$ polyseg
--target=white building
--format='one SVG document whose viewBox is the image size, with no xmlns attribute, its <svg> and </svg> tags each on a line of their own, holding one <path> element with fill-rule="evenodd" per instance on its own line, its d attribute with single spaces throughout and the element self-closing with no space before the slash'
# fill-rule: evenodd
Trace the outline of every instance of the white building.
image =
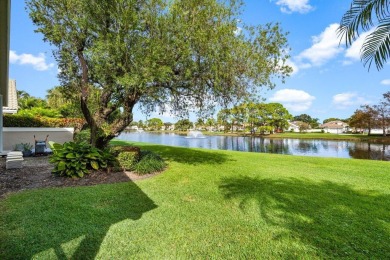
<svg viewBox="0 0 390 260">
<path fill-rule="evenodd" d="M 346 123 L 338 120 L 336 121 L 331 121 L 321 125 L 321 129 L 322 127 L 326 133 L 341 134 L 347 132 L 349 129 L 349 125 Z"/>
<path fill-rule="evenodd" d="M 3 106 L 3 113 L 6 114 L 13 114 L 17 113 L 18 109 L 17 91 L 16 86 L 16 80 L 9 79 L 8 90 L 8 99 L 7 106 Z"/>
</svg>

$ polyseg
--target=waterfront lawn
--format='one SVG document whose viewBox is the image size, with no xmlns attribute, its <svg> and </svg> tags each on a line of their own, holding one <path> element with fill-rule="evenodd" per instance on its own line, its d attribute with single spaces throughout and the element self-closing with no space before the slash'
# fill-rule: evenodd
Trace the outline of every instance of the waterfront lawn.
<svg viewBox="0 0 390 260">
<path fill-rule="evenodd" d="M 267 137 L 274 138 L 284 138 L 307 139 L 315 139 L 336 140 L 340 140 L 363 141 L 373 141 L 386 142 L 390 142 L 390 136 L 384 137 L 380 135 L 370 135 L 370 136 L 362 134 L 343 134 L 321 133 L 292 133 L 286 132 L 284 133 L 278 133 L 270 135 Z"/>
<path fill-rule="evenodd" d="M 21 192 L 0 200 L 0 259 L 54 258 L 97 259 L 178 259 L 196 258 L 201 259 L 267 259 L 284 258 L 313 259 L 317 258 L 390 259 L 390 162 L 304 157 L 281 155 L 194 149 L 145 144 L 137 144 L 143 148 L 160 153 L 170 164 L 164 173 L 149 179 L 134 182 L 83 187 L 42 189 Z M 115 144 L 126 144 L 117 140 Z"/>
</svg>

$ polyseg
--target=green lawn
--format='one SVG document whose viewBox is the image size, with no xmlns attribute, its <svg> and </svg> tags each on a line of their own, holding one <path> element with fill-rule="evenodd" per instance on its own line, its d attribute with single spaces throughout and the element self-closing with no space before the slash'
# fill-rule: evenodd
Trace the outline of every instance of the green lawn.
<svg viewBox="0 0 390 260">
<path fill-rule="evenodd" d="M 189 259 L 269 259 L 280 258 L 307 259 L 340 257 L 354 259 L 390 259 L 390 162 L 323 158 L 181 148 L 146 144 L 139 144 L 145 149 L 156 151 L 169 161 L 169 168 L 163 173 L 152 178 L 134 182 L 86 187 L 44 189 L 20 192 L 0 201 L 0 259 L 45 259 L 49 258 L 100 259 Z"/>
<path fill-rule="evenodd" d="M 307 139 L 316 139 L 337 140 L 341 140 L 362 141 L 376 141 L 381 142 L 390 143 L 390 136 L 386 137 L 384 137 L 380 135 L 373 135 L 367 136 L 369 135 L 355 134 L 342 134 L 320 133 L 292 133 L 284 132 L 286 133 L 281 133 L 269 135 L 268 137 L 273 138 L 286 138 Z"/>
</svg>

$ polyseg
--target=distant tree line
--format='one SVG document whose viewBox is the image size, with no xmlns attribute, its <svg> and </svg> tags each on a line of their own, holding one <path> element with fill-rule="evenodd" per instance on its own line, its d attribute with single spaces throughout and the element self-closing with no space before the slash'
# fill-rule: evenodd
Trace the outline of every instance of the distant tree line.
<svg viewBox="0 0 390 260">
<path fill-rule="evenodd" d="M 368 130 L 368 134 L 370 135 L 373 128 L 378 128 L 382 129 L 383 136 L 386 136 L 388 128 L 390 127 L 390 90 L 389 92 L 384 93 L 382 98 L 378 104 L 370 105 L 362 105 L 359 110 L 358 108 L 354 113 L 349 120 L 349 125 L 357 129 L 362 132 L 366 129 Z"/>
<path fill-rule="evenodd" d="M 155 131 L 163 129 L 168 130 L 173 124 L 176 131 L 186 131 L 189 129 L 198 129 L 202 130 L 231 132 L 244 131 L 254 133 L 266 133 L 281 132 L 285 130 L 289 127 L 289 122 L 293 121 L 298 125 L 301 132 L 320 127 L 319 119 L 306 114 L 292 116 L 286 108 L 280 103 L 261 103 L 247 102 L 233 107 L 220 110 L 217 114 L 217 118 L 199 118 L 193 122 L 188 119 L 180 119 L 176 123 L 164 122 L 158 118 L 153 118 L 143 121 L 141 120 L 132 122 L 130 126 L 136 126 L 139 128 Z M 18 115 L 35 117 L 64 118 L 82 118 L 82 113 L 80 108 L 72 100 L 76 101 L 77 97 L 68 97 L 66 92 L 60 87 L 55 87 L 47 92 L 46 98 L 37 98 L 24 91 L 17 91 L 19 108 Z M 347 119 L 342 119 L 333 117 L 323 120 L 323 124 L 333 121 L 341 121 L 347 123 L 358 132 L 367 131 L 370 136 L 372 129 L 381 129 L 385 137 L 390 126 L 390 91 L 384 93 L 382 98 L 378 104 L 370 105 L 365 104 L 355 111 L 351 117 Z M 95 95 L 97 101 L 99 95 L 98 91 Z"/>
</svg>

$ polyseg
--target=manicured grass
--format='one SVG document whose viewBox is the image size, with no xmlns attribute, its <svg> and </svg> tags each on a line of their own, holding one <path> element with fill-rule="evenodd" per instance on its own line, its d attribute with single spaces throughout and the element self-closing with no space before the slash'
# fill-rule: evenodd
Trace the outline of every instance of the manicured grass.
<svg viewBox="0 0 390 260">
<path fill-rule="evenodd" d="M 292 133 L 284 132 L 286 133 L 281 133 L 269 135 L 268 137 L 271 138 L 286 138 L 307 139 L 316 139 L 337 140 L 341 140 L 362 141 L 372 141 L 385 142 L 390 142 L 390 136 L 386 137 L 385 137 L 378 135 L 369 135 L 371 136 L 360 134 L 342 134 L 320 133 Z"/>
<path fill-rule="evenodd" d="M 42 189 L 17 193 L 0 201 L 0 259 L 58 258 L 90 259 L 95 257 L 99 259 L 189 259 L 273 259 L 277 258 L 310 259 L 320 258 L 379 259 L 390 259 L 390 162 L 343 159 L 300 157 L 294 156 L 181 148 L 146 144 L 139 144 L 144 149 L 152 150 L 162 155 L 169 163 L 168 169 L 162 174 L 143 181 L 87 187 Z M 116 144 L 125 144 L 116 140 Z"/>
</svg>

